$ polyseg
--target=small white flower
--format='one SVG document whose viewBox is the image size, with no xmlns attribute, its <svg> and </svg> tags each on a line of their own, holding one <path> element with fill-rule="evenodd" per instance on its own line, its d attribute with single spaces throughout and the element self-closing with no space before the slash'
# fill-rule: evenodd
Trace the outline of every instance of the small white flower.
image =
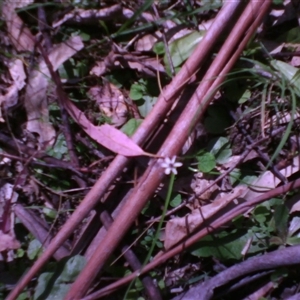
<svg viewBox="0 0 300 300">
<path fill-rule="evenodd" d="M 171 174 L 169 173 L 177 174 L 177 168 L 182 166 L 182 163 L 180 162 L 176 162 L 176 156 L 171 157 L 173 158 L 166 157 L 161 164 L 161 168 L 162 167 L 166 170 L 163 172 L 167 175 Z"/>
</svg>

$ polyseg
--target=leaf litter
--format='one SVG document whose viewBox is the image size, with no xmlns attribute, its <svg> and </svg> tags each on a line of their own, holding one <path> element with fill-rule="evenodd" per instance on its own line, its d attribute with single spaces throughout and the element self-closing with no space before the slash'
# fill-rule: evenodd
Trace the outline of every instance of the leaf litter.
<svg viewBox="0 0 300 300">
<path fill-rule="evenodd" d="M 93 51 L 99 41 L 90 31 L 75 26 L 101 24 L 101 30 L 112 26 L 109 22 L 114 19 L 117 29 L 131 21 L 135 13 L 131 6 L 126 8 L 118 4 L 106 5 L 106 1 L 100 9 L 92 9 L 77 7 L 56 14 L 52 20 L 52 38 L 60 30 L 71 29 L 71 36 L 66 35 L 47 52 L 54 71 L 60 72 L 63 64 L 68 76 L 61 82 L 69 95 L 64 100 L 64 106 L 68 114 L 72 130 L 71 139 L 80 161 L 80 165 L 73 168 L 77 171 L 76 175 L 69 173 L 59 181 L 50 163 L 45 165 L 42 157 L 37 161 L 34 154 L 22 154 L 27 161 L 21 165 L 24 171 L 23 185 L 30 184 L 26 174 L 32 173 L 36 176 L 43 176 L 46 172 L 50 180 L 43 179 L 44 188 L 39 187 L 31 197 L 33 202 L 18 200 L 22 205 L 32 204 L 39 206 L 45 199 L 52 198 L 51 190 L 84 189 L 93 184 L 96 174 L 100 174 L 107 166 L 107 162 L 100 162 L 100 167 L 90 171 L 88 180 L 80 171 L 87 170 L 85 164 L 95 166 L 94 161 L 87 161 L 87 155 L 99 151 L 106 153 L 102 146 L 113 152 L 127 157 L 142 156 L 155 156 L 145 151 L 126 134 L 118 129 L 129 120 L 137 127 L 150 112 L 158 94 L 154 95 L 149 78 L 161 77 L 164 85 L 169 82 L 168 74 L 170 69 L 168 57 L 170 54 L 176 67 L 180 68 L 202 37 L 203 23 L 196 30 L 184 29 L 181 34 L 177 19 L 161 21 L 163 29 L 150 34 L 142 32 L 135 35 L 135 31 L 128 32 L 136 37 L 123 43 L 116 39 L 98 52 Z M 18 7 L 6 0 L 2 14 L 13 51 L 12 59 L 7 57 L 4 66 L 7 73 L 0 78 L 5 88 L 1 95 L 3 132 L 13 136 L 18 145 L 23 144 L 37 152 L 54 146 L 61 130 L 60 118 L 56 115 L 58 111 L 54 104 L 53 98 L 57 97 L 52 78 L 47 65 L 36 48 L 36 37 L 27 21 L 29 20 L 15 9 L 22 7 L 24 12 L 33 2 L 28 0 Z M 240 167 L 238 148 L 232 148 L 242 143 L 233 140 L 234 132 L 218 126 L 218 133 L 212 127 L 218 118 L 224 118 L 222 113 L 210 122 L 204 122 L 207 126 L 205 134 L 194 138 L 184 153 L 198 157 L 194 147 L 206 148 L 206 157 L 214 156 L 215 165 L 203 171 L 222 173 L 235 165 L 234 176 L 239 177 L 230 183 L 228 176 L 202 196 L 202 202 L 192 203 L 184 200 L 173 213 L 168 214 L 164 234 L 164 247 L 166 251 L 192 234 L 208 220 L 235 205 L 235 199 L 250 200 L 278 186 L 282 182 L 273 172 L 258 168 L 260 156 L 255 147 Z M 285 95 L 280 95 L 281 101 L 266 103 L 266 122 L 261 119 L 267 136 L 270 128 L 284 126 L 295 121 L 293 139 L 289 139 L 290 144 L 299 142 L 296 128 L 300 112 L 288 110 L 289 105 L 285 100 Z M 191 174 L 186 170 L 190 167 L 187 159 L 183 161 L 184 167 L 178 170 L 178 185 L 174 187 L 174 193 L 182 198 L 193 195 L 213 184 L 217 176 L 213 174 L 207 174 L 199 179 L 197 184 L 191 184 Z M 275 71 L 270 78 L 275 78 L 281 72 L 298 94 L 298 71 L 297 54 L 283 61 L 276 59 L 269 64 Z M 13 249 L 20 249 L 21 245 L 14 233 L 14 217 L 11 213 L 0 233 L 0 252 L 9 252 L 13 260 L 14 254 Z M 276 162 L 286 157 L 286 165 L 278 171 L 286 178 L 293 176 L 299 171 L 298 158 L 285 146 L 277 152 L 281 155 Z M 236 94 L 248 95 L 233 105 L 236 110 L 254 109 L 257 90 L 247 87 Z M 140 25 L 158 21 L 151 12 L 143 11 L 135 24 L 138 29 Z M 290 46 L 297 52 L 298 43 L 282 43 L 277 41 L 277 49 L 269 54 L 277 55 L 284 52 Z M 17 118 L 10 115 L 12 110 L 18 113 L 18 105 L 22 102 L 24 106 L 25 121 L 20 119 L 20 124 L 16 124 Z M 252 114 L 246 122 L 251 136 L 255 135 L 257 128 L 253 121 L 256 117 Z M 88 114 L 91 101 L 97 104 L 96 119 L 101 121 L 96 124 Z M 53 208 L 63 207 L 66 211 L 73 206 L 72 201 L 59 199 Z M 8 182 L 13 182 L 15 171 L 8 164 L 4 163 Z M 291 236 L 297 232 L 299 220 L 292 218 L 289 227 Z M 158 55 L 152 52 L 163 39 L 164 34 L 167 41 L 162 52 Z M 138 99 L 127 99 L 135 84 L 141 92 Z M 15 154 L 21 155 L 20 150 L 4 151 L 8 148 L 6 144 L 1 153 L 16 159 Z M 242 177 L 245 166 L 251 164 L 257 168 L 249 176 Z M 243 251 L 245 257 L 251 250 L 253 240 L 249 237 Z M 271 139 L 260 147 L 264 153 L 273 148 Z M 151 203 L 142 218 L 147 216 L 152 209 L 158 215 L 160 211 Z M 69 151 L 68 147 L 61 147 L 59 157 L 63 160 L 70 157 L 62 151 Z M 11 190 L 18 190 L 18 186 L 7 182 L 1 189 L 1 194 L 8 184 Z M 148 161 L 137 157 L 138 166 L 144 168 Z M 210 148 L 205 146 L 218 140 L 227 142 Z M 297 200 L 289 212 L 294 214 L 299 211 Z M 179 276 L 192 278 L 199 267 L 193 272 Z M 25 51 L 30 51 L 37 61 L 30 60 Z M 187 184 L 179 185 L 180 177 L 186 177 Z M 209 12 L 211 20 L 215 17 L 215 9 L 211 8 Z M 155 195 L 156 200 L 166 193 L 158 191 Z M 287 12 L 283 12 L 278 22 L 282 22 Z M 147 109 L 142 109 L 141 102 L 149 104 Z M 133 177 L 135 185 L 138 180 L 138 171 Z M 41 163 L 38 169 L 33 169 L 33 163 Z M 44 279 L 39 277 L 39 289 L 43 284 Z M 163 13 L 165 4 L 157 4 Z M 162 181 L 162 189 L 166 189 L 167 181 Z M 221 92 L 221 97 L 227 98 L 225 90 Z M 82 198 L 84 194 L 80 193 L 73 198 Z M 184 209 L 192 209 L 191 213 L 185 214 Z M 81 60 L 87 64 L 85 73 Z M 273 89 L 268 97 L 273 101 Z M 272 45 L 265 40 L 266 49 Z M 72 90 L 74 82 L 79 86 Z M 224 105 L 219 111 L 227 111 Z M 85 149 L 79 141 L 85 141 Z M 84 71 L 84 76 L 75 76 Z M 252 176 L 260 171 L 261 176 Z M 17 128 L 12 128 L 10 123 L 15 124 Z M 43 219 L 48 218 L 44 215 L 39 211 Z M 168 124 L 169 120 L 167 116 L 164 122 Z M 178 284 L 174 279 L 172 287 Z M 261 138 L 258 133 L 254 140 Z M 0 140 L 2 146 L 6 141 Z M 70 64 L 74 68 L 71 73 Z M 141 85 L 141 77 L 145 81 Z M 65 136 L 66 141 L 71 137 Z M 1 206 L 5 210 L 6 204 Z"/>
</svg>

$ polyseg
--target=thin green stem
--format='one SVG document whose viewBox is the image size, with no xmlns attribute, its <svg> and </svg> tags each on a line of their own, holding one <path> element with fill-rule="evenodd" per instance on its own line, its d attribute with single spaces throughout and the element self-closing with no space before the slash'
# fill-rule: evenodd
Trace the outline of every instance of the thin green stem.
<svg viewBox="0 0 300 300">
<path fill-rule="evenodd" d="M 141 268 L 142 271 L 142 269 L 149 261 L 151 257 L 155 247 L 157 241 L 159 237 L 161 231 L 162 225 L 164 221 L 167 210 L 168 209 L 172 193 L 175 180 L 175 174 L 171 173 L 170 181 L 169 183 L 168 190 L 164 206 L 161 218 L 160 219 L 158 226 L 149 251 L 148 252 L 147 256 Z M 128 287 L 127 290 L 123 299 L 126 299 L 129 292 L 136 279 L 132 281 Z"/>
</svg>

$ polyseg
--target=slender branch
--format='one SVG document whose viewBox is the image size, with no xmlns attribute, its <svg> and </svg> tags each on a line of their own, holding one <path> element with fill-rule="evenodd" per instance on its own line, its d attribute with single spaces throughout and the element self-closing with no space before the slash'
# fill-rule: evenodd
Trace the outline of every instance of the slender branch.
<svg viewBox="0 0 300 300">
<path fill-rule="evenodd" d="M 269 270 L 274 269 L 285 266 L 291 266 L 295 265 L 300 264 L 300 245 L 289 247 L 283 249 L 277 250 L 267 254 L 259 256 L 254 257 L 243 262 L 235 265 L 229 268 L 215 276 L 204 282 L 192 288 L 187 292 L 172 299 L 175 300 L 192 300 L 196 299 L 203 300 L 208 300 L 213 297 L 214 289 L 220 287 L 229 282 L 236 279 L 243 277 L 248 274 L 265 270 Z"/>
<path fill-rule="evenodd" d="M 211 222 L 208 227 L 206 227 L 200 230 L 188 239 L 172 249 L 158 257 L 151 262 L 147 265 L 141 270 L 137 271 L 118 281 L 112 284 L 111 284 L 100 290 L 83 298 L 82 300 L 90 300 L 97 299 L 104 296 L 109 294 L 121 286 L 126 284 L 132 280 L 137 276 L 149 271 L 172 257 L 181 253 L 205 236 L 212 233 L 217 229 L 231 222 L 233 219 L 259 204 L 269 199 L 286 193 L 292 190 L 300 187 L 300 178 L 294 181 L 282 186 L 278 187 L 263 194 L 250 201 L 245 202 L 237 206 L 230 211 L 225 213 L 222 218 L 218 218 L 218 219 Z"/>
</svg>

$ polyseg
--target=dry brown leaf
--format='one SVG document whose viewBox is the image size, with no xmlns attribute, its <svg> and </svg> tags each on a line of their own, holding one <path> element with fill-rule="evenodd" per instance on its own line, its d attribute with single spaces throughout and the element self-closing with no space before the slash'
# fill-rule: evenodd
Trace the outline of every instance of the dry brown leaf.
<svg viewBox="0 0 300 300">
<path fill-rule="evenodd" d="M 99 126 L 90 126 L 88 133 L 92 138 L 102 145 L 114 152 L 126 156 L 136 156 L 147 155 L 143 150 L 126 135 L 122 132 L 114 127 L 106 124 Z"/>
<path fill-rule="evenodd" d="M 10 38 L 12 44 L 13 44 L 17 51 L 33 51 L 34 47 L 34 37 L 29 30 L 24 24 L 20 17 L 19 17 L 15 11 L 15 8 L 19 7 L 23 7 L 33 2 L 34 1 L 28 0 L 22 1 L 5 1 L 2 6 L 2 15 L 6 23 L 7 27 L 8 34 Z"/>
<path fill-rule="evenodd" d="M 61 20 L 57 21 L 56 21 L 52 24 L 53 28 L 55 28 L 59 26 L 68 21 L 72 21 L 72 22 L 81 24 L 82 23 L 95 21 L 100 20 L 106 20 L 114 18 L 114 17 L 122 12 L 121 4 L 117 4 L 110 7 L 105 8 L 101 9 L 84 9 L 76 8 L 72 11 L 71 12 L 66 14 Z"/>
<path fill-rule="evenodd" d="M 295 201 L 296 201 L 292 206 L 290 210 L 290 213 L 297 212 L 295 211 L 300 211 L 300 194 L 298 193 L 291 198 Z"/>
<path fill-rule="evenodd" d="M 155 58 L 148 57 L 144 56 L 140 56 L 129 54 L 119 54 L 112 51 L 105 57 L 104 61 L 99 61 L 95 62 L 95 66 L 90 70 L 90 75 L 101 76 L 105 74 L 105 73 L 115 69 L 121 69 L 130 68 L 138 71 L 152 77 L 157 75 L 157 71 L 161 72 L 165 72 L 164 68 L 160 61 Z"/>
<path fill-rule="evenodd" d="M 218 187 L 216 186 L 218 185 L 214 185 L 207 190 L 203 193 L 202 192 L 205 189 L 209 186 L 215 181 L 210 179 L 205 178 L 204 174 L 200 172 L 199 172 L 194 175 L 191 183 L 190 186 L 195 195 L 199 195 L 201 193 L 200 198 L 198 197 L 195 199 L 193 203 L 189 204 L 186 206 L 192 210 L 200 206 L 201 206 L 200 200 L 201 202 L 209 202 L 211 198 L 212 193 L 216 191 Z"/>
<path fill-rule="evenodd" d="M 267 171 L 261 175 L 256 181 L 252 183 L 251 189 L 248 190 L 243 197 L 244 199 L 249 200 L 253 199 L 258 196 L 262 193 L 274 188 L 281 182 L 278 178 L 274 176 L 272 172 L 268 171 Z M 283 176 L 288 177 L 295 173 L 299 171 L 299 157 L 295 157 L 291 165 L 281 170 L 280 171 L 280 172 Z"/>
<path fill-rule="evenodd" d="M 50 74 L 47 65 L 43 59 L 39 64 L 38 68 L 33 70 L 29 75 L 28 83 L 26 87 L 25 98 L 25 107 L 27 114 L 27 125 L 26 129 L 31 132 L 39 133 L 39 141 L 42 148 L 54 142 L 56 133 L 52 125 L 49 120 L 49 116 L 47 96 L 50 78 Z M 49 54 L 49 58 L 54 70 L 57 70 L 60 65 L 84 47 L 81 38 L 77 36 L 71 38 L 67 41 L 55 46 Z"/>
<path fill-rule="evenodd" d="M 11 76 L 12 80 L 12 84 L 7 88 L 6 93 L 7 94 L 1 95 L 0 96 L 0 106 L 9 107 L 14 106 L 18 101 L 18 94 L 19 92 L 25 85 L 26 74 L 24 68 L 22 60 L 18 59 L 13 59 L 8 63 L 9 72 Z M 2 117 L 2 112 L 0 109 L 0 122 L 4 122 L 4 119 Z"/>
<path fill-rule="evenodd" d="M 7 251 L 20 248 L 21 245 L 20 245 L 19 241 L 16 240 L 14 236 L 9 235 L 11 234 L 7 234 L 3 233 L 0 229 L 0 252 L 5 251 Z"/>
<path fill-rule="evenodd" d="M 134 142 L 126 135 L 124 133 L 110 125 L 106 124 L 100 126 L 96 126 L 91 123 L 86 117 L 73 103 L 69 102 L 66 108 L 68 112 L 77 123 L 81 125 L 83 130 L 93 139 L 100 144 L 112 151 L 121 155 L 128 156 L 142 156 L 140 155 L 155 156 L 145 152 Z"/>
<path fill-rule="evenodd" d="M 14 230 L 14 213 L 11 209 L 12 205 L 17 201 L 18 195 L 14 190 L 14 185 L 6 183 L 0 188 L 0 222 L 1 226 L 0 231 L 0 251 L 7 251 L 20 248 L 20 243 L 15 239 Z"/>
<path fill-rule="evenodd" d="M 142 52 L 145 51 L 151 51 L 154 45 L 161 36 L 161 34 L 159 31 L 154 34 L 147 34 L 142 37 L 143 38 L 138 39 L 136 43 L 135 44 L 135 50 L 138 51 Z"/>
<path fill-rule="evenodd" d="M 88 93 L 91 97 L 99 106 L 100 111 L 107 117 L 110 118 L 111 124 L 117 127 L 122 126 L 127 120 L 128 110 L 124 95 L 122 93 L 116 86 L 110 83 L 104 83 L 104 87 L 96 86 L 91 88 Z"/>
<path fill-rule="evenodd" d="M 178 218 L 174 218 L 167 222 L 165 233 L 165 237 L 164 246 L 166 250 L 170 249 L 174 245 L 191 233 L 198 227 L 202 224 L 204 220 L 212 216 L 222 208 L 235 199 L 239 197 L 243 194 L 246 189 L 247 188 L 243 186 L 239 186 L 229 193 L 217 199 L 212 203 L 204 206 L 200 208 L 193 210 L 192 213 L 184 217 Z"/>
</svg>

